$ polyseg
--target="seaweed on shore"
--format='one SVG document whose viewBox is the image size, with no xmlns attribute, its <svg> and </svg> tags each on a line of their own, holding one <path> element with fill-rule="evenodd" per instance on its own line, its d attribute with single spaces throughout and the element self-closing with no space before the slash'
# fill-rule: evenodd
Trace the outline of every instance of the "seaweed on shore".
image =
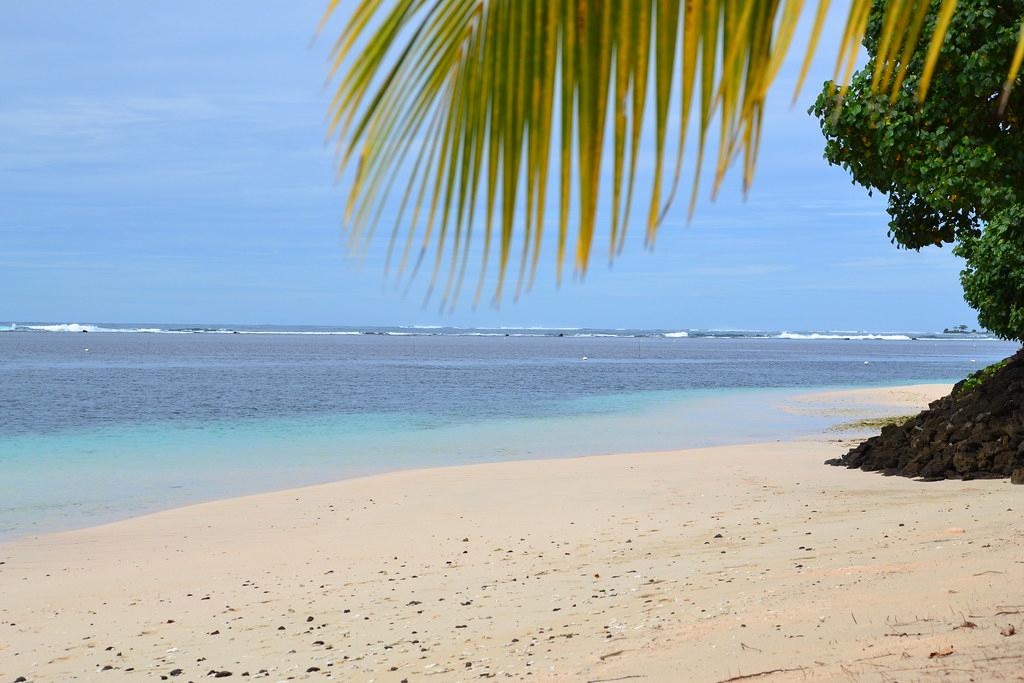
<svg viewBox="0 0 1024 683">
<path fill-rule="evenodd" d="M 876 429 L 880 429 L 891 425 L 900 426 L 910 420 L 914 416 L 902 415 L 896 415 L 894 416 L 888 416 L 868 418 L 847 422 L 837 424 L 830 427 L 829 431 L 839 432 L 848 431 L 856 431 Z"/>
</svg>

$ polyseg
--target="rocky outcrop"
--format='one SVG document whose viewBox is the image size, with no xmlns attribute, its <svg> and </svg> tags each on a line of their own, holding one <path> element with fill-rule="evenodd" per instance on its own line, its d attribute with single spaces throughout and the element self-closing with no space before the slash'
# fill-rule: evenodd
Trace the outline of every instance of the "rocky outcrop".
<svg viewBox="0 0 1024 683">
<path fill-rule="evenodd" d="M 1012 482 L 1024 484 L 1024 348 L 1011 358 L 978 372 L 957 384 L 950 395 L 931 403 L 928 409 L 899 426 L 885 426 L 879 435 L 864 442 L 840 458 L 825 461 L 829 464 L 931 480 L 950 478 L 966 479 L 1010 477 Z"/>
</svg>

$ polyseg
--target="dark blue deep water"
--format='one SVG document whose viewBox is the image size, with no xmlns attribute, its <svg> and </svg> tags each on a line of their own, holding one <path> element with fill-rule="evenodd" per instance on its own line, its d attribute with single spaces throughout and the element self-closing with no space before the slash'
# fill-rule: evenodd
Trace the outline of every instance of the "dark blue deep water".
<svg viewBox="0 0 1024 683">
<path fill-rule="evenodd" d="M 39 329 L 0 331 L 0 537 L 82 526 L 200 500 L 323 481 L 392 469 L 515 458 L 554 457 L 614 451 L 668 449 L 735 441 L 780 438 L 821 428 L 821 421 L 769 409 L 801 389 L 956 380 L 1017 350 L 1015 345 L 976 337 L 886 335 L 890 339 L 864 339 L 862 334 L 703 333 L 573 330 L 554 331 L 358 330 L 206 327 L 200 333 L 167 326 L 89 326 L 87 334 L 80 327 L 35 325 Z M 113 331 L 143 329 L 177 333 Z"/>
</svg>

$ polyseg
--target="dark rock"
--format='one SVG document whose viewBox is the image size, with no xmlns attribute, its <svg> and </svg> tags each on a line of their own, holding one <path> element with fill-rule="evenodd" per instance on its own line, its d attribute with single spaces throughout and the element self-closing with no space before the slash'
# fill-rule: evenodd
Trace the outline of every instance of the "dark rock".
<svg viewBox="0 0 1024 683">
<path fill-rule="evenodd" d="M 1009 477 L 1015 483 L 1024 483 L 1024 349 L 1006 361 L 1004 366 L 958 383 L 950 395 L 932 402 L 928 409 L 901 425 L 887 425 L 877 436 L 867 440 L 840 457 L 828 460 L 826 464 L 932 480 L 947 478 L 975 479 L 980 478 Z"/>
</svg>

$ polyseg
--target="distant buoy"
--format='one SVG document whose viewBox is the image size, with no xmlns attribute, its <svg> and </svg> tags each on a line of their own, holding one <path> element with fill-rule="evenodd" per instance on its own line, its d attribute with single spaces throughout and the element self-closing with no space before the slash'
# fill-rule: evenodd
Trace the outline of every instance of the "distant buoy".
<svg viewBox="0 0 1024 683">
<path fill-rule="evenodd" d="M 88 352 L 91 350 L 88 348 L 83 348 L 84 352 Z"/>
<path fill-rule="evenodd" d="M 865 365 L 869 365 L 869 362 L 868 361 L 864 361 L 863 364 Z"/>
<path fill-rule="evenodd" d="M 586 356 L 582 356 L 581 360 L 586 361 L 588 360 L 588 357 Z"/>
<path fill-rule="evenodd" d="M 976 360 L 971 358 L 970 363 L 976 363 Z"/>
</svg>

